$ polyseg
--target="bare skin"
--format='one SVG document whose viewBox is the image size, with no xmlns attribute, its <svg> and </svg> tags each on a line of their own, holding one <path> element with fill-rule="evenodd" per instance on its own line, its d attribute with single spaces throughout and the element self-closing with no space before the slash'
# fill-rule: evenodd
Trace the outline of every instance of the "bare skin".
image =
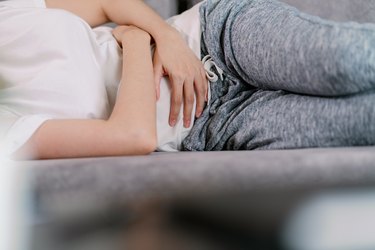
<svg viewBox="0 0 375 250">
<path fill-rule="evenodd" d="M 46 0 L 47 7 L 64 9 L 81 17 L 92 27 L 109 22 L 113 22 L 119 25 L 113 32 L 114 36 L 123 47 L 124 54 L 123 61 L 123 76 L 121 82 L 121 86 L 113 112 L 108 120 L 49 120 L 42 125 L 25 145 L 15 154 L 20 158 L 46 159 L 84 157 L 131 155 L 149 154 L 155 150 L 157 144 L 156 123 L 156 101 L 159 95 L 161 77 L 165 75 L 169 76 L 172 86 L 172 96 L 169 122 L 170 126 L 175 126 L 182 104 L 184 105 L 184 126 L 188 128 L 192 121 L 190 120 L 195 94 L 197 102 L 196 117 L 200 116 L 203 110 L 207 96 L 207 84 L 205 72 L 200 61 L 187 46 L 178 32 L 170 26 L 142 1 L 134 0 Z M 150 55 L 150 42 L 153 37 L 157 46 L 154 58 Z"/>
<path fill-rule="evenodd" d="M 149 49 L 151 38 L 149 34 L 135 26 L 120 26 L 114 30 L 113 34 L 122 45 L 124 53 L 123 62 L 123 75 L 116 103 L 113 112 L 108 120 L 48 120 L 40 127 L 24 147 L 17 154 L 20 159 L 24 157 L 38 159 L 65 158 L 102 156 L 139 155 L 151 153 L 155 150 L 157 142 L 156 129 L 156 100 L 153 79 L 153 68 L 151 54 Z M 141 114 L 138 110 L 142 110 Z"/>
<path fill-rule="evenodd" d="M 93 27 L 109 22 L 113 22 L 119 25 L 133 25 L 148 32 L 154 39 L 157 45 L 153 62 L 154 64 L 154 76 L 157 93 L 157 99 L 160 95 L 160 80 L 162 76 L 168 75 L 170 79 L 172 88 L 171 107 L 169 122 L 171 126 L 175 126 L 182 104 L 184 104 L 184 123 L 185 127 L 189 127 L 190 119 L 194 101 L 194 93 L 197 100 L 195 116 L 199 117 L 203 111 L 207 97 L 207 83 L 204 69 L 200 61 L 185 43 L 179 33 L 167 24 L 163 19 L 144 3 L 140 0 L 46 0 L 47 7 L 52 8 L 59 8 L 67 10 L 81 17 Z"/>
</svg>

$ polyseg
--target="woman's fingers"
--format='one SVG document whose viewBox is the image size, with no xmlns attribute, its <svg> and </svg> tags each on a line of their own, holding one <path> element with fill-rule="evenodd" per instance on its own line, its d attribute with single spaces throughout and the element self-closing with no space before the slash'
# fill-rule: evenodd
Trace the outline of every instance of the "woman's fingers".
<svg viewBox="0 0 375 250">
<path fill-rule="evenodd" d="M 154 78 L 156 93 L 156 99 L 159 100 L 160 98 L 160 89 L 161 79 L 164 75 L 164 72 L 162 64 L 160 61 L 158 56 L 154 56 L 154 63 L 153 61 L 154 67 Z M 157 53 L 156 51 L 155 53 Z"/>
<path fill-rule="evenodd" d="M 194 90 L 194 80 L 192 79 L 187 79 L 184 84 L 184 110 L 183 112 L 184 116 L 183 120 L 184 126 L 185 128 L 189 128 L 191 123 L 191 116 L 193 109 L 195 99 Z"/>
<path fill-rule="evenodd" d="M 196 105 L 196 110 L 195 115 L 198 119 L 200 117 L 203 111 L 205 106 L 205 102 L 207 102 L 208 97 L 208 83 L 207 81 L 205 72 L 203 68 L 198 71 L 197 77 L 195 81 L 194 88 L 195 86 L 196 100 L 197 100 Z"/>
<path fill-rule="evenodd" d="M 169 118 L 169 124 L 173 127 L 178 121 L 181 110 L 181 106 L 183 105 L 183 116 L 184 126 L 188 128 L 188 123 L 191 123 L 191 117 L 194 110 L 194 106 L 196 106 L 195 116 L 200 118 L 205 106 L 205 99 L 207 102 L 207 83 L 206 74 L 201 61 L 196 56 L 186 45 L 179 35 L 156 45 L 154 57 L 154 73 L 157 98 L 160 94 L 160 77 L 167 75 L 169 77 L 171 89 L 171 104 Z M 197 103 L 194 105 L 195 98 Z"/>
<path fill-rule="evenodd" d="M 122 36 L 125 30 L 126 30 L 125 26 L 119 26 L 115 27 L 112 31 L 112 34 L 114 38 L 115 38 L 121 48 L 122 46 Z"/>
<path fill-rule="evenodd" d="M 194 107 L 194 103 L 196 99 L 196 110 L 195 115 L 197 118 L 201 116 L 205 106 L 205 102 L 207 101 L 207 89 L 208 89 L 206 76 L 203 69 L 202 71 L 198 70 L 194 78 L 190 77 L 194 74 L 189 74 L 187 78 L 185 75 L 174 75 L 170 76 L 171 86 L 172 90 L 171 97 L 171 104 L 169 124 L 173 127 L 177 123 L 178 117 L 180 113 L 182 104 L 183 104 L 183 115 L 184 127 L 190 127 L 191 122 L 191 117 Z"/>
<path fill-rule="evenodd" d="M 184 83 L 182 78 L 178 76 L 170 76 L 170 79 L 172 87 L 171 100 L 171 104 L 169 122 L 170 126 L 174 127 L 176 125 L 181 108 L 183 97 L 183 87 Z"/>
</svg>

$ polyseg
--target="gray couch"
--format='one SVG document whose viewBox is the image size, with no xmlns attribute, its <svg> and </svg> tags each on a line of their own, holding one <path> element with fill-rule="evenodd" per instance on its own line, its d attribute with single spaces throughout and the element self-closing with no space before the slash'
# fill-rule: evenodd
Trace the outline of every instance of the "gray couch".
<svg viewBox="0 0 375 250">
<path fill-rule="evenodd" d="M 24 162 L 20 163 L 32 170 L 33 184 L 32 192 L 35 202 L 36 214 L 42 218 L 44 222 L 35 226 L 36 239 L 40 239 L 40 235 L 50 235 L 56 225 L 81 222 L 86 225 L 88 221 L 97 220 L 100 216 L 108 218 L 108 214 L 116 214 L 118 220 L 119 211 L 134 211 L 128 207 L 148 201 L 156 201 L 156 207 L 189 207 L 201 214 L 203 218 L 212 217 L 216 222 L 222 220 L 226 228 L 233 226 L 230 222 L 237 221 L 235 232 L 255 232 L 268 242 L 269 234 L 273 237 L 288 213 L 301 202 L 318 193 L 336 191 L 356 190 L 360 191 L 375 187 L 375 147 L 361 147 L 359 148 L 331 148 L 271 151 L 155 153 L 149 156 L 76 159 Z M 375 0 L 284 0 L 304 11 L 335 20 L 355 20 L 361 22 L 375 22 Z M 192 5 L 188 2 L 181 2 L 154 0 L 148 2 L 165 17 L 172 15 L 178 7 Z M 189 249 L 245 249 L 255 243 L 241 241 L 245 248 L 230 246 L 226 248 L 206 247 Z M 98 249 L 117 249 L 114 245 L 109 246 L 107 240 L 97 241 Z M 42 241 L 35 240 L 35 249 L 47 249 Z M 256 240 L 263 249 L 280 249 Z M 61 249 L 77 249 L 72 245 L 66 246 L 60 245 Z M 55 233 L 51 238 L 62 240 Z M 86 248 L 82 244 L 80 249 L 97 249 L 93 247 Z"/>
</svg>

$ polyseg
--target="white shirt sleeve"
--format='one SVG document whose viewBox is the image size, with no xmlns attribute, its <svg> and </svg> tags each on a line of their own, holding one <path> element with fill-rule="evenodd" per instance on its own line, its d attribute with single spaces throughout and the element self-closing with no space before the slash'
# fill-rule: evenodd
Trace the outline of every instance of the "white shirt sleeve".
<svg viewBox="0 0 375 250">
<path fill-rule="evenodd" d="M 46 10 L 44 0 L 12 0 L 0 2 L 0 32 L 7 35 L 0 35 L 0 148 L 0 154 L 11 155 L 23 146 L 46 120 L 53 119 L 107 119 L 109 112 L 108 96 L 100 65 L 97 59 L 107 55 L 101 51 L 102 46 L 97 42 L 95 34 L 87 24 L 78 17 L 66 11 L 50 9 Z"/>
<path fill-rule="evenodd" d="M 0 106 L 0 154 L 3 156 L 9 156 L 15 152 L 30 139 L 33 134 L 42 124 L 42 123 L 51 118 L 47 116 L 43 115 L 38 115 L 20 116 Z M 13 8 L 46 8 L 45 0 L 9 0 L 0 2 L 0 7 L 5 6 Z"/>
<path fill-rule="evenodd" d="M 40 126 L 47 120 L 52 119 L 52 118 L 46 115 L 32 115 L 24 116 L 20 117 L 10 112 L 4 110 L 0 110 L 0 118 L 1 122 L 0 127 L 0 151 L 2 156 L 10 156 L 23 146 L 31 137 Z"/>
</svg>

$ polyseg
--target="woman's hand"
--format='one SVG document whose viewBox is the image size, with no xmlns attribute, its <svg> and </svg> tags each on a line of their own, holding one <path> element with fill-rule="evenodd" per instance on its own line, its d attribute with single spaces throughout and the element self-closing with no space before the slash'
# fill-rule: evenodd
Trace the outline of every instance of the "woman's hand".
<svg viewBox="0 0 375 250">
<path fill-rule="evenodd" d="M 123 47 L 123 44 L 135 42 L 139 39 L 145 39 L 151 41 L 151 37 L 150 34 L 143 30 L 135 26 L 121 25 L 116 27 L 116 28 L 112 30 L 112 34 L 115 38 L 120 46 Z"/>
<path fill-rule="evenodd" d="M 191 49 L 187 46 L 185 42 L 177 31 L 173 31 L 164 36 L 162 40 L 156 40 L 156 48 L 153 61 L 156 87 L 158 99 L 160 95 L 160 81 L 163 76 L 169 76 L 172 91 L 169 123 L 171 126 L 175 126 L 179 115 L 182 103 L 184 104 L 184 109 L 183 113 L 184 117 L 184 126 L 189 128 L 191 121 L 191 115 L 194 103 L 194 93 L 196 97 L 196 111 L 195 116 L 198 117 L 202 114 L 207 98 L 207 89 L 208 89 L 205 71 L 201 62 L 195 55 Z"/>
<path fill-rule="evenodd" d="M 159 88 L 160 78 L 165 74 L 169 76 L 172 84 L 172 99 L 170 118 L 171 125 L 176 122 L 181 106 L 183 99 L 184 103 L 184 116 L 185 126 L 190 120 L 190 116 L 193 105 L 194 93 L 196 94 L 197 102 L 196 116 L 200 116 L 205 104 L 204 101 L 207 96 L 207 83 L 203 67 L 199 61 L 188 47 L 178 32 L 172 28 L 154 11 L 142 1 L 102 0 L 95 1 L 89 0 L 47 0 L 47 4 L 49 8 L 61 8 L 76 14 L 85 20 L 93 27 L 111 21 L 117 24 L 132 24 L 150 33 L 155 40 L 157 45 L 156 53 L 154 59 L 154 71 L 157 84 L 157 91 Z M 120 45 L 125 44 L 122 39 L 128 30 L 122 26 L 114 29 L 114 35 Z"/>
</svg>

